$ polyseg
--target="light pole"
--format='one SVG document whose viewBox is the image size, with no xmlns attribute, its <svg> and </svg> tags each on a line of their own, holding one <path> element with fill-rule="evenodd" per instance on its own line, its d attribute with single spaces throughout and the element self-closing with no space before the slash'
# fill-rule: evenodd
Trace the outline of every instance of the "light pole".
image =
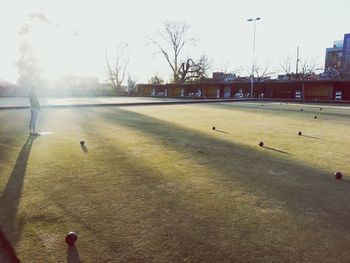
<svg viewBox="0 0 350 263">
<path fill-rule="evenodd" d="M 253 50 L 252 61 L 252 65 L 251 82 L 251 98 L 253 98 L 253 93 L 254 77 L 254 67 L 255 51 L 255 43 L 256 27 L 256 21 L 261 20 L 260 16 L 255 18 L 251 18 L 247 19 L 247 22 L 254 22 L 253 40 Z"/>
</svg>

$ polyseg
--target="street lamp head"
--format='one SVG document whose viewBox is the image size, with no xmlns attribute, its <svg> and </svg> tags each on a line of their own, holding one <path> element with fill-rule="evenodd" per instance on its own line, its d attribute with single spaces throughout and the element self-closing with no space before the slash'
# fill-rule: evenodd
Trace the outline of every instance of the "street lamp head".
<svg viewBox="0 0 350 263">
<path fill-rule="evenodd" d="M 262 18 L 258 17 L 257 16 L 256 20 L 260 20 Z"/>
<path fill-rule="evenodd" d="M 249 21 L 250 21 L 250 22 L 254 20 L 251 18 L 246 20 Z"/>
</svg>

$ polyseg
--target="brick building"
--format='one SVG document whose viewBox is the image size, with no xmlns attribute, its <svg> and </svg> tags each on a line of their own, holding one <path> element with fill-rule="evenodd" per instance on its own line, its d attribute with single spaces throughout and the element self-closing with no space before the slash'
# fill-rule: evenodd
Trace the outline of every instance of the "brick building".
<svg viewBox="0 0 350 263">
<path fill-rule="evenodd" d="M 334 100 L 340 96 L 341 100 L 350 100 L 350 80 L 314 80 L 300 81 L 302 80 L 287 81 L 269 80 L 269 81 L 254 82 L 254 98 L 289 99 L 320 100 Z M 209 81 L 205 82 L 182 84 L 166 84 L 162 85 L 146 84 L 138 84 L 138 96 L 157 96 L 176 97 L 199 98 L 242 98 L 249 97 L 250 87 L 250 81 L 242 81 L 220 82 Z"/>
</svg>

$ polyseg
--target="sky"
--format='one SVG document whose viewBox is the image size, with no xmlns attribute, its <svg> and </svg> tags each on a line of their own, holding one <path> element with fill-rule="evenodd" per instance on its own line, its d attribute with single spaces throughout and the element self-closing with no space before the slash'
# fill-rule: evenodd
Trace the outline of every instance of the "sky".
<svg viewBox="0 0 350 263">
<path fill-rule="evenodd" d="M 255 64 L 268 65 L 270 70 L 277 72 L 281 70 L 281 61 L 289 56 L 295 62 L 297 47 L 300 47 L 300 59 L 316 61 L 321 69 L 324 65 L 325 48 L 332 46 L 334 40 L 342 40 L 345 33 L 350 33 L 350 0 L 344 0 L 218 0 L 214 1 L 184 0 L 171 1 L 167 0 L 130 0 L 126 1 L 114 0 L 22 0 L 0 0 L 0 80 L 15 82 L 19 75 L 17 64 L 20 57 L 20 46 L 24 43 L 30 46 L 44 78 L 51 80 L 66 75 L 97 77 L 101 83 L 106 81 L 106 65 L 105 52 L 112 55 L 116 45 L 126 45 L 129 56 L 128 74 L 139 83 L 145 83 L 156 74 L 167 80 L 171 77 L 170 68 L 155 46 L 150 44 L 149 37 L 153 37 L 162 28 L 164 21 L 173 21 L 184 22 L 189 25 L 189 34 L 197 38 L 195 43 L 185 46 L 181 54 L 182 58 L 190 57 L 197 58 L 203 54 L 207 55 L 211 63 L 210 76 L 212 71 L 222 71 L 231 72 L 241 68 L 241 75 L 249 71 L 252 64 L 253 22 L 247 22 L 248 18 L 262 17 L 256 24 L 256 41 Z"/>
</svg>

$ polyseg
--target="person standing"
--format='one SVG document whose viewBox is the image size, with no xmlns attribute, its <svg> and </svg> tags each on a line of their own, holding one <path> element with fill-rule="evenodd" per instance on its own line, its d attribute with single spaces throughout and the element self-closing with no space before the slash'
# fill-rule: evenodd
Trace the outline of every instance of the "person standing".
<svg viewBox="0 0 350 263">
<path fill-rule="evenodd" d="M 37 136 L 40 135 L 40 134 L 36 132 L 37 121 L 38 119 L 39 113 L 41 109 L 41 108 L 36 92 L 35 94 L 36 87 L 33 85 L 30 90 L 29 97 L 30 105 L 30 109 L 31 117 L 29 126 L 30 134 L 31 135 Z"/>
</svg>

